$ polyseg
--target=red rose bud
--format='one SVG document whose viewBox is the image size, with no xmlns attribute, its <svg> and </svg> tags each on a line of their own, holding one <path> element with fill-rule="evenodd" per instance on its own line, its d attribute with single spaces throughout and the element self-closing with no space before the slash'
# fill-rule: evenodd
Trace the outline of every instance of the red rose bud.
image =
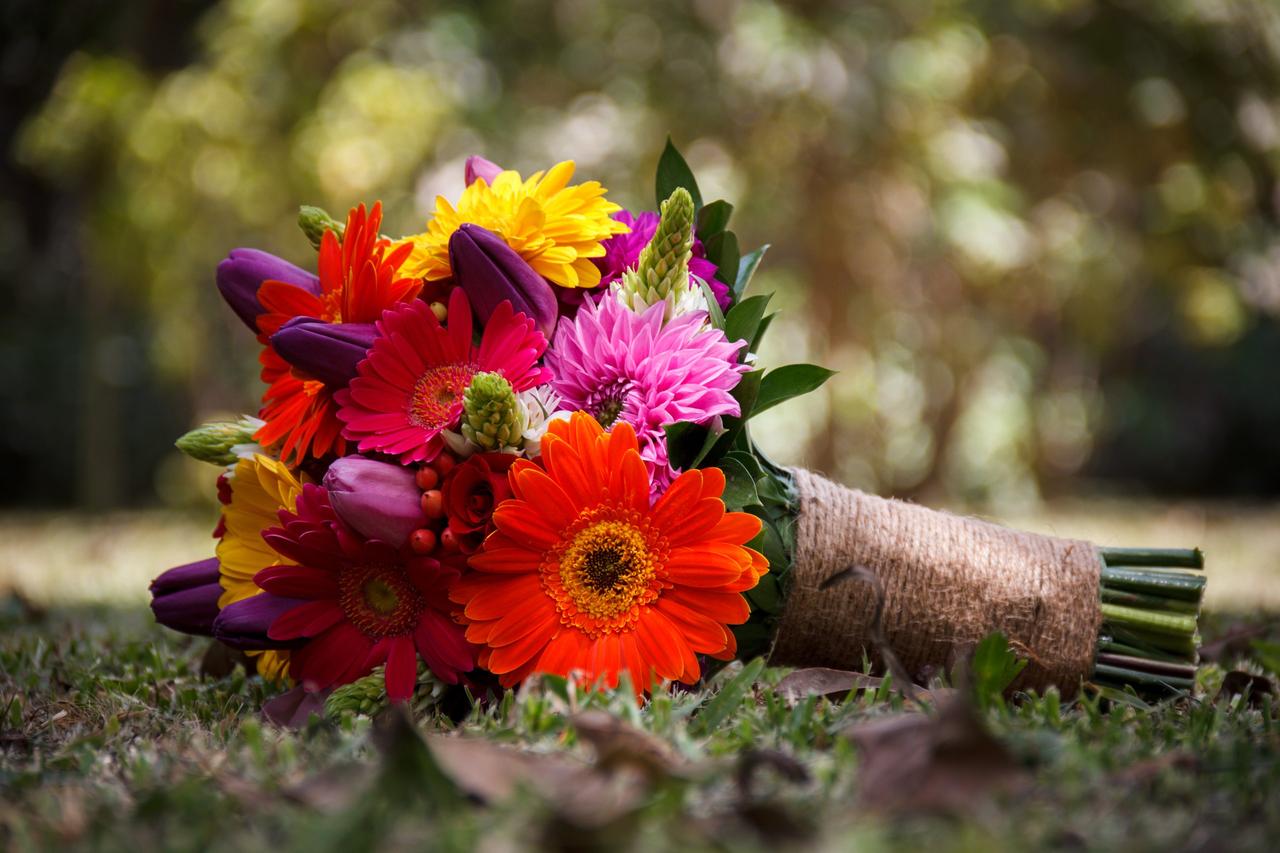
<svg viewBox="0 0 1280 853">
<path fill-rule="evenodd" d="M 502 167 L 478 155 L 474 155 L 467 158 L 464 171 L 465 183 L 468 187 L 478 179 L 483 178 L 487 184 L 492 184 L 494 179 L 503 171 Z"/>
<path fill-rule="evenodd" d="M 450 471 L 443 484 L 444 510 L 449 519 L 448 528 L 454 535 L 460 548 L 466 553 L 473 553 L 490 530 L 493 511 L 502 501 L 512 497 L 507 472 L 518 456 L 501 453 L 485 453 L 474 455 Z"/>
<path fill-rule="evenodd" d="M 420 504 L 422 492 L 416 485 L 414 471 L 399 465 L 381 462 L 357 455 L 336 459 L 328 469 L 323 482 L 334 512 L 366 539 L 377 539 L 397 548 L 404 546 L 413 532 L 426 526 L 427 521 Z"/>
<path fill-rule="evenodd" d="M 532 318 L 540 331 L 549 339 L 554 329 L 558 313 L 558 303 L 551 286 L 500 237 L 487 229 L 471 223 L 464 223 L 450 236 L 449 247 L 450 262 L 455 282 L 462 287 L 481 323 L 487 323 L 495 310 L 502 302 L 509 301 L 514 311 Z"/>
<path fill-rule="evenodd" d="M 272 348 L 294 368 L 335 388 L 343 388 L 357 375 L 356 367 L 364 358 L 377 335 L 375 324 L 369 323 L 331 323 L 300 316 L 289 321 L 269 338 Z"/>
<path fill-rule="evenodd" d="M 299 641 L 280 641 L 269 639 L 268 632 L 271 624 L 282 615 L 307 601 L 282 597 L 264 592 L 227 605 L 217 616 L 212 625 L 212 635 L 226 646 L 242 650 L 256 650 L 286 648 L 299 645 Z"/>
<path fill-rule="evenodd" d="M 257 317 L 265 311 L 257 297 L 258 289 L 264 281 L 273 280 L 291 284 L 318 296 L 320 292 L 319 278 L 286 261 L 268 253 L 253 249 L 240 248 L 231 251 L 226 259 L 219 263 L 216 272 L 216 284 L 225 301 L 247 326 L 257 334 Z"/>
<path fill-rule="evenodd" d="M 211 637 L 214 621 L 219 611 L 218 602 L 223 590 L 219 582 L 219 563 L 215 557 L 193 563 L 178 566 L 163 573 L 150 584 L 152 598 L 151 607 L 158 623 L 174 630 L 189 634 Z"/>
</svg>

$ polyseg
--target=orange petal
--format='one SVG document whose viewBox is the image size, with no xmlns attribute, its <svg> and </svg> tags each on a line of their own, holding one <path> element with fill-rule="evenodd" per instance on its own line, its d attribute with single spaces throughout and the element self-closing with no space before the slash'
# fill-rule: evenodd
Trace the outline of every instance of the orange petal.
<svg viewBox="0 0 1280 853">
<path fill-rule="evenodd" d="M 538 621 L 529 626 L 528 630 L 517 640 L 492 650 L 489 660 L 489 669 L 496 674 L 510 673 L 522 666 L 529 666 L 532 670 L 532 664 L 554 635 L 554 631 L 559 622 L 554 609 L 548 609 L 548 613 Z"/>
<path fill-rule="evenodd" d="M 516 543 L 528 549 L 541 552 L 552 548 L 560 541 L 560 532 L 552 528 L 550 520 L 540 511 L 534 511 L 528 502 L 509 500 L 500 505 L 493 513 L 492 518 L 495 525 L 500 531 Z"/>
<path fill-rule="evenodd" d="M 710 540 L 741 545 L 747 543 L 758 535 L 762 527 L 762 521 L 756 516 L 749 513 L 739 512 L 727 512 L 708 537 Z"/>
<path fill-rule="evenodd" d="M 635 637 L 644 656 L 653 666 L 660 677 L 670 680 L 678 680 L 683 677 L 691 663 L 694 673 L 698 671 L 697 659 L 677 627 L 661 613 L 651 608 L 645 608 L 636 624 Z"/>
<path fill-rule="evenodd" d="M 510 574 L 536 571 L 541 563 L 542 554 L 525 548 L 517 547 L 490 547 L 490 541 L 486 541 L 485 548 L 470 557 L 468 563 L 474 569 L 485 572 Z"/>
<path fill-rule="evenodd" d="M 512 576 L 484 577 L 480 583 L 473 586 L 463 586 L 464 590 L 472 593 L 465 601 L 464 616 L 471 620 L 495 620 L 526 605 L 532 599 L 543 594 L 538 576 L 533 573 Z M 455 588 L 463 585 L 463 578 L 454 583 Z"/>
<path fill-rule="evenodd" d="M 726 480 L 721 468 L 705 468 L 700 469 L 703 475 L 701 498 L 721 498 L 726 485 Z"/>
<path fill-rule="evenodd" d="M 545 472 L 535 468 L 525 468 L 516 477 L 521 497 L 526 504 L 518 509 L 541 516 L 552 529 L 557 531 L 570 525 L 575 520 L 577 513 L 564 489 Z"/>
<path fill-rule="evenodd" d="M 750 607 L 747 601 L 741 594 L 698 589 L 678 588 L 669 591 L 665 594 L 696 612 L 719 623 L 727 625 L 740 624 L 746 622 L 750 614 Z"/>
</svg>

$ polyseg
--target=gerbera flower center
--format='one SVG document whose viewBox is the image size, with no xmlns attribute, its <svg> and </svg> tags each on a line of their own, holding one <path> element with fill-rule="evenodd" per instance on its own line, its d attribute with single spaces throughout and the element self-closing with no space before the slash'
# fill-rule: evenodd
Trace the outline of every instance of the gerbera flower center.
<svg viewBox="0 0 1280 853">
<path fill-rule="evenodd" d="M 477 370 L 473 365 L 452 364 L 429 369 L 419 377 L 412 391 L 409 408 L 409 420 L 417 426 L 426 429 L 448 428 L 459 418 L 462 407 L 462 397 Z"/>
<path fill-rule="evenodd" d="M 421 595 L 400 569 L 390 566 L 371 566 L 344 570 L 339 577 L 339 603 L 347 619 L 369 637 L 381 637 L 405 634 L 414 628 L 425 605 Z"/>
<path fill-rule="evenodd" d="M 665 558 L 665 545 L 647 525 L 628 511 L 605 507 L 587 514 L 569 529 L 559 549 L 552 554 L 559 559 L 545 565 L 544 581 L 555 600 L 563 621 L 593 636 L 624 629 L 635 621 L 639 607 L 656 600 L 661 586 L 660 569 Z"/>
</svg>

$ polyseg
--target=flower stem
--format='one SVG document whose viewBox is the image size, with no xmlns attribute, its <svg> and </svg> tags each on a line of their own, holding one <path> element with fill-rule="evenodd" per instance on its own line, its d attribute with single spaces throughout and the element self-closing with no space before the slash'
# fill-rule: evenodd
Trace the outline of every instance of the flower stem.
<svg viewBox="0 0 1280 853">
<path fill-rule="evenodd" d="M 1196 569 L 1203 569 L 1204 565 L 1203 553 L 1197 549 L 1101 548 L 1099 554 L 1107 566 L 1191 568 Z"/>
<path fill-rule="evenodd" d="M 1101 548 L 1100 610 L 1103 619 L 1097 647 L 1093 677 L 1100 682 L 1121 686 L 1130 686 L 1141 693 L 1150 694 L 1190 690 L 1194 684 L 1199 641 L 1197 622 L 1206 582 L 1205 576 L 1193 570 L 1203 569 L 1203 554 L 1197 549 Z"/>
</svg>

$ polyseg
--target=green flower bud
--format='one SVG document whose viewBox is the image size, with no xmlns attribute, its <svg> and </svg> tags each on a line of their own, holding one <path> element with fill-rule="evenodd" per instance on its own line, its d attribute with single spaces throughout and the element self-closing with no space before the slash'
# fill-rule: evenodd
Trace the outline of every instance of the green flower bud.
<svg viewBox="0 0 1280 853">
<path fill-rule="evenodd" d="M 300 207 L 298 221 L 299 225 L 315 249 L 319 249 L 323 235 L 327 231 L 333 231 L 340 241 L 345 233 L 345 224 L 333 219 L 324 209 L 314 206 L 305 205 Z"/>
<path fill-rule="evenodd" d="M 621 284 L 623 302 L 638 311 L 643 306 L 650 306 L 674 293 L 678 298 L 689 285 L 689 262 L 692 256 L 694 209 L 693 201 L 688 191 L 680 186 L 661 205 L 661 219 L 652 239 L 642 252 L 635 268 L 624 273 Z"/>
<path fill-rule="evenodd" d="M 385 689 L 384 666 L 378 666 L 370 674 L 347 684 L 335 688 L 325 701 L 325 716 L 336 720 L 349 713 L 370 716 L 377 714 L 389 705 Z"/>
<path fill-rule="evenodd" d="M 348 715 L 375 716 L 390 705 L 385 690 L 385 666 L 378 666 L 367 675 L 353 682 L 335 688 L 325 702 L 325 716 L 336 721 Z M 449 686 L 438 678 L 419 660 L 417 681 L 410 704 L 415 717 L 423 717 L 433 712 L 441 701 Z"/>
<path fill-rule="evenodd" d="M 487 451 L 497 451 L 507 447 L 515 447 L 520 445 L 524 428 L 522 411 L 513 388 L 507 380 L 498 373 L 477 373 L 463 395 L 464 410 L 461 428 L 464 436 Z"/>
<path fill-rule="evenodd" d="M 237 421 L 227 422 L 211 422 L 187 433 L 175 442 L 175 446 L 189 456 L 200 461 L 223 466 L 234 464 L 238 458 L 234 450 L 238 445 L 249 445 L 254 443 L 254 433 L 264 424 L 260 420 L 246 416 Z"/>
</svg>

